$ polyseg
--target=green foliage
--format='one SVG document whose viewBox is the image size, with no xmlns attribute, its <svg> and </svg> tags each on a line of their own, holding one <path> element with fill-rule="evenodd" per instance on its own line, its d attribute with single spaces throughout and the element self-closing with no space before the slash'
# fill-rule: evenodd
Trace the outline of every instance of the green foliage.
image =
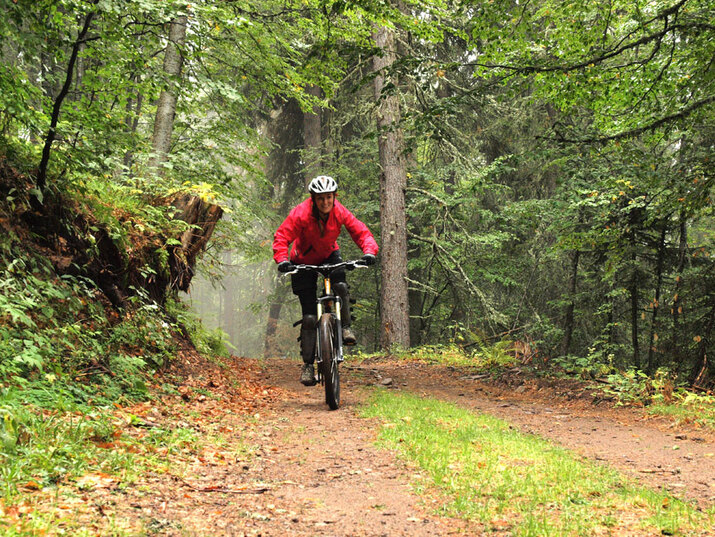
<svg viewBox="0 0 715 537">
<path fill-rule="evenodd" d="M 652 393 L 652 387 L 650 379 L 644 372 L 637 370 L 628 370 L 628 371 L 612 374 L 607 377 L 610 386 L 604 391 L 617 397 L 618 403 L 623 404 L 638 402 L 642 403 L 647 397 L 649 400 Z"/>
<path fill-rule="evenodd" d="M 114 310 L 90 280 L 80 276 L 58 276 L 48 258 L 30 250 L 11 232 L 0 237 L 0 480 L 0 496 L 11 499 L 18 494 L 18 487 L 29 484 L 41 488 L 72 480 L 90 471 L 121 472 L 131 481 L 135 456 L 126 450 L 105 449 L 121 436 L 111 415 L 114 406 L 150 398 L 149 385 L 155 372 L 173 358 L 177 349 L 175 337 L 180 320 L 167 313 L 140 292 L 132 298 L 126 310 L 120 313 Z M 188 430 L 153 431 L 149 442 L 175 450 L 196 440 Z M 205 338 L 218 348 L 217 339 Z"/>
<path fill-rule="evenodd" d="M 170 326 L 157 306 L 146 302 L 140 302 L 121 317 L 110 317 L 99 292 L 89 280 L 76 276 L 57 277 L 48 260 L 28 253 L 11 239 L 4 238 L 0 255 L 1 264 L 0 315 L 0 376 L 5 387 L 22 387 L 27 398 L 42 406 L 53 409 L 64 399 L 110 403 L 126 399 L 146 397 L 145 377 L 168 360 L 175 350 Z"/>
<path fill-rule="evenodd" d="M 407 194 L 411 335 L 414 344 L 470 343 L 504 336 L 533 343 L 545 363 L 560 356 L 582 371 L 637 368 L 651 374 L 666 365 L 695 380 L 712 349 L 713 306 L 712 161 L 713 49 L 712 6 L 702 0 L 570 4 L 544 0 L 524 5 L 508 1 L 455 5 L 438 1 L 372 3 L 247 1 L 240 4 L 201 1 L 189 4 L 148 0 L 91 3 L 17 0 L 0 4 L 0 29 L 5 40 L 0 56 L 0 139 L 20 169 L 30 172 L 37 166 L 53 112 L 60 112 L 50 159 L 50 187 L 64 191 L 110 230 L 111 238 L 128 252 L 130 232 L 171 236 L 170 212 L 152 208 L 150 201 L 187 186 L 230 209 L 230 219 L 217 228 L 215 245 L 201 270 L 215 279 L 220 274 L 219 249 L 240 250 L 251 262 L 268 258 L 271 233 L 301 189 L 307 160 L 301 134 L 303 111 L 323 107 L 321 164 L 341 181 L 341 199 L 380 236 L 379 175 L 370 58 L 375 52 L 371 36 L 376 24 L 394 28 L 402 42 L 393 70 L 398 82 L 385 92 L 399 95 L 410 170 Z M 178 96 L 171 155 L 158 176 L 148 167 L 157 98 L 167 86 Z M 379 273 L 354 285 L 356 324 L 372 348 L 379 347 Z M 14 366 L 20 372 L 47 363 L 53 336 L 25 324 L 26 338 L 13 340 Z M 181 51 L 184 72 L 175 80 L 166 80 L 162 62 L 169 20 L 188 15 L 191 27 Z M 166 250 L 159 240 L 144 271 L 147 280 L 167 273 Z M 291 166 L 264 169 L 265 155 L 291 154 Z M 20 301 L 4 307 L 9 318 L 23 319 L 32 306 Z M 282 138 L 270 136 L 276 116 L 293 121 Z M 94 15 L 85 41 L 77 48 L 76 37 L 89 14 Z M 73 82 L 61 108 L 53 110 L 65 80 Z M 204 339 L 208 348 L 221 349 L 218 333 Z M 73 71 L 67 73 L 73 49 L 79 52 Z M 142 366 L 127 353 L 119 362 Z"/>
<path fill-rule="evenodd" d="M 476 366 L 475 358 L 456 345 L 452 344 L 450 345 L 426 345 L 405 350 L 401 350 L 393 354 L 396 358 L 409 361 L 413 360 L 428 363 L 464 367 Z"/>
<path fill-rule="evenodd" d="M 660 119 L 671 115 L 684 119 L 693 111 L 706 116 L 708 106 L 712 106 L 712 77 L 708 75 L 713 48 L 712 40 L 713 28 L 702 23 L 712 18 L 712 5 L 701 0 L 687 0 L 683 2 L 619 2 L 615 4 L 584 2 L 577 5 L 545 0 L 525 6 L 499 1 L 485 6 L 485 15 L 473 19 L 471 31 L 475 47 L 482 55 L 478 61 L 477 72 L 483 76 L 502 76 L 507 80 L 520 75 L 528 76 L 534 99 L 549 101 L 562 111 L 582 114 L 586 108 L 593 121 L 589 130 L 596 135 L 637 131 L 648 125 L 657 125 Z M 584 125 L 572 122 L 576 132 Z M 569 126 L 563 124 L 558 127 L 571 132 Z M 687 101 L 678 97 L 688 93 Z"/>
<path fill-rule="evenodd" d="M 632 370 L 613 372 L 605 377 L 608 386 L 603 391 L 615 397 L 617 405 L 631 405 L 648 406 L 648 413 L 675 417 L 676 421 L 689 422 L 694 422 L 711 427 L 715 424 L 715 397 L 707 394 L 699 394 L 687 389 L 684 382 L 678 382 L 677 377 L 671 372 L 664 368 L 659 368 L 655 375 L 650 376 L 641 371 Z"/>
<path fill-rule="evenodd" d="M 449 366 L 470 368 L 479 371 L 485 371 L 494 372 L 515 366 L 517 362 L 512 341 L 504 340 L 493 344 L 487 344 L 480 341 L 471 346 L 473 350 L 468 350 L 456 344 L 424 345 L 407 349 L 396 349 L 390 356 L 407 361 L 418 361 L 430 364 L 436 364 Z M 380 356 L 379 354 L 356 354 L 355 359 L 364 359 L 371 356 Z"/>
<path fill-rule="evenodd" d="M 0 25 L 7 46 L 3 47 L 0 73 L 2 136 L 44 140 L 58 93 L 69 74 L 74 83 L 61 108 L 52 157 L 55 175 L 71 170 L 86 175 L 107 175 L 151 189 L 161 183 L 146 172 L 155 104 L 160 91 L 168 84 L 179 99 L 174 128 L 177 140 L 160 182 L 178 185 L 199 177 L 221 188 L 231 184 L 231 191 L 246 188 L 242 181 L 234 181 L 239 169 L 259 177 L 255 130 L 257 110 L 274 98 L 297 100 L 305 109 L 318 103 L 305 89 L 316 84 L 331 96 L 347 65 L 332 45 L 339 34 L 366 43 L 372 27 L 355 16 L 343 17 L 311 2 L 247 2 L 240 6 L 201 1 L 187 4 L 148 0 L 86 4 L 73 1 L 29 3 L 23 0 L 0 5 L 3 16 Z M 177 16 L 189 16 L 192 27 L 181 50 L 184 72 L 179 80 L 164 81 L 162 51 L 168 23 Z M 73 70 L 68 73 L 69 61 L 80 28 L 89 15 L 93 17 Z"/>
</svg>

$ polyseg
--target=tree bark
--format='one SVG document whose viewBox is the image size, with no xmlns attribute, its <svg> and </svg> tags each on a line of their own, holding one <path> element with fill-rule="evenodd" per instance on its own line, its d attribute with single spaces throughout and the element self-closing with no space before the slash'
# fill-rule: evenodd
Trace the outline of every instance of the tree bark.
<svg viewBox="0 0 715 537">
<path fill-rule="evenodd" d="M 680 231 L 678 255 L 678 263 L 676 271 L 676 275 L 675 290 L 671 312 L 673 325 L 672 350 L 679 372 L 684 364 L 684 353 L 682 352 L 681 337 L 680 317 L 683 307 L 683 302 L 680 296 L 682 289 L 683 274 L 687 257 L 687 217 L 684 210 L 680 216 Z"/>
<path fill-rule="evenodd" d="M 276 354 L 276 347 L 275 337 L 282 307 L 288 293 L 289 287 L 285 285 L 277 285 L 276 292 L 269 308 L 268 320 L 267 320 L 264 344 L 264 358 L 274 357 Z"/>
<path fill-rule="evenodd" d="M 715 296 L 711 301 L 711 308 L 708 315 L 707 321 L 703 329 L 703 333 L 699 340 L 697 359 L 696 363 L 691 375 L 692 382 L 690 383 L 695 387 L 704 387 L 708 384 L 709 376 L 709 363 L 707 353 L 708 347 L 710 346 L 713 329 L 715 326 Z"/>
<path fill-rule="evenodd" d="M 407 179 L 404 151 L 404 143 L 400 122 L 401 117 L 398 97 L 391 92 L 397 85 L 397 77 L 386 78 L 386 71 L 395 61 L 395 37 L 393 31 L 381 26 L 374 34 L 374 41 L 381 54 L 373 57 L 373 67 L 377 74 L 374 81 L 374 91 L 377 102 L 377 118 L 379 154 L 382 171 L 380 179 L 381 235 L 382 244 L 381 255 L 382 279 L 381 284 L 381 345 L 386 351 L 397 345 L 407 348 L 410 344 L 407 274 L 407 244 L 405 198 Z M 391 91 L 383 96 L 383 91 L 389 86 Z"/>
<path fill-rule="evenodd" d="M 167 79 L 165 83 L 158 102 L 152 141 L 153 155 L 149 162 L 149 167 L 157 172 L 160 165 L 166 161 L 171 145 L 172 134 L 178 96 L 178 78 L 181 74 L 183 60 L 180 49 L 185 41 L 187 22 L 187 16 L 179 16 L 170 22 L 169 39 L 166 49 L 163 66 L 164 74 Z"/>
<path fill-rule="evenodd" d="M 631 245 L 631 266 L 632 272 L 629 287 L 629 291 L 631 306 L 631 332 L 633 364 L 637 369 L 640 369 L 639 331 L 639 277 L 637 263 L 635 231 L 632 228 L 630 237 Z"/>
<path fill-rule="evenodd" d="M 56 130 L 63 101 L 67 95 L 71 86 L 76 62 L 78 57 L 79 51 L 90 28 L 92 20 L 95 16 L 95 12 L 89 12 L 86 17 L 82 28 L 79 32 L 76 40 L 73 45 L 68 64 L 64 84 L 54 102 L 50 125 L 46 136 L 41 159 L 38 169 L 36 184 L 39 190 L 43 191 L 46 185 L 47 167 L 48 167 L 51 151 L 51 147 L 56 137 Z"/>
<path fill-rule="evenodd" d="M 667 227 L 666 222 L 663 222 L 658 247 L 658 254 L 656 266 L 656 285 L 651 320 L 651 326 L 649 339 L 648 360 L 647 364 L 648 372 L 652 374 L 655 370 L 656 366 L 655 362 L 655 358 L 657 331 L 657 317 L 659 309 L 663 277 L 663 267 L 665 255 L 665 250 Z"/>
<path fill-rule="evenodd" d="M 239 330 L 238 307 L 239 307 L 236 290 L 238 287 L 237 276 L 233 271 L 229 271 L 228 275 L 223 279 L 224 287 L 221 293 L 224 297 L 224 308 L 223 315 L 219 324 L 228 337 L 229 341 L 238 348 L 239 347 L 238 334 Z M 232 251 L 224 251 L 222 255 L 224 265 L 229 267 L 233 266 Z"/>
<path fill-rule="evenodd" d="M 143 94 L 138 91 L 136 99 L 136 105 L 133 105 L 132 98 L 128 99 L 126 111 L 127 112 L 126 121 L 128 134 L 133 137 L 136 133 L 138 127 L 143 101 Z M 125 152 L 123 159 L 123 163 L 126 169 L 129 170 L 132 164 L 134 157 L 133 151 L 129 150 Z M 133 106 L 135 110 L 131 110 Z"/>
<path fill-rule="evenodd" d="M 566 308 L 564 323 L 564 338 L 562 344 L 562 350 L 561 354 L 565 356 L 569 354 L 571 346 L 574 324 L 575 296 L 578 280 L 578 270 L 581 251 L 575 250 L 572 254 L 571 273 L 569 283 L 569 302 Z"/>
<path fill-rule="evenodd" d="M 209 240 L 217 223 L 222 218 L 223 210 L 220 206 L 205 202 L 200 197 L 181 192 L 163 202 L 167 205 L 171 205 L 177 209 L 173 218 L 187 222 L 191 227 L 178 238 L 180 246 L 169 247 L 170 285 L 172 289 L 187 291 L 194 273 L 194 268 L 197 256 L 202 252 Z"/>
</svg>

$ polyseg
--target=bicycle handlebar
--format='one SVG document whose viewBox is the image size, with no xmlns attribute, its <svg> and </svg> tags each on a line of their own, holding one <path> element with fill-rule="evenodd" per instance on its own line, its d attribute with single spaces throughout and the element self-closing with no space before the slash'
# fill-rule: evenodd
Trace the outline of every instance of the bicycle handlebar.
<svg viewBox="0 0 715 537">
<path fill-rule="evenodd" d="M 324 276 L 328 276 L 333 272 L 342 268 L 349 270 L 353 270 L 357 268 L 368 268 L 368 265 L 361 259 L 345 261 L 336 264 L 316 265 L 300 264 L 296 265 L 294 270 L 285 273 L 286 276 L 297 273 L 301 271 L 311 271 L 318 272 Z"/>
</svg>

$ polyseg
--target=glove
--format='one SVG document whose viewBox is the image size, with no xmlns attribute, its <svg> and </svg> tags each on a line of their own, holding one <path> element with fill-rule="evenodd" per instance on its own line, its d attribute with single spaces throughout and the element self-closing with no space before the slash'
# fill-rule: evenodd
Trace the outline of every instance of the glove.
<svg viewBox="0 0 715 537">
<path fill-rule="evenodd" d="M 364 265 L 368 266 L 372 265 L 376 263 L 376 256 L 373 254 L 364 254 L 362 258 Z"/>
<path fill-rule="evenodd" d="M 281 262 L 280 262 L 277 267 L 278 271 L 282 273 L 287 273 L 292 271 L 295 269 L 295 265 L 293 265 L 290 261 L 286 260 Z"/>
</svg>

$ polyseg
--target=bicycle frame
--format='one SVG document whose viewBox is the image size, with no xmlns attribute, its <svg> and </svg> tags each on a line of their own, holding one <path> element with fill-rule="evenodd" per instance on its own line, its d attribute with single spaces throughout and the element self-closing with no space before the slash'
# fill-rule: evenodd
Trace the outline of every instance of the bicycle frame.
<svg viewBox="0 0 715 537">
<path fill-rule="evenodd" d="M 294 274 L 302 270 L 315 272 L 323 276 L 323 293 L 317 300 L 317 309 L 316 344 L 314 354 L 317 367 L 317 377 L 319 382 L 325 386 L 326 402 L 332 410 L 338 409 L 340 399 L 339 363 L 344 361 L 342 333 L 342 298 L 333 293 L 330 275 L 338 269 L 352 270 L 356 268 L 368 268 L 361 259 L 329 265 L 296 265 L 294 270 L 286 274 Z"/>
</svg>

